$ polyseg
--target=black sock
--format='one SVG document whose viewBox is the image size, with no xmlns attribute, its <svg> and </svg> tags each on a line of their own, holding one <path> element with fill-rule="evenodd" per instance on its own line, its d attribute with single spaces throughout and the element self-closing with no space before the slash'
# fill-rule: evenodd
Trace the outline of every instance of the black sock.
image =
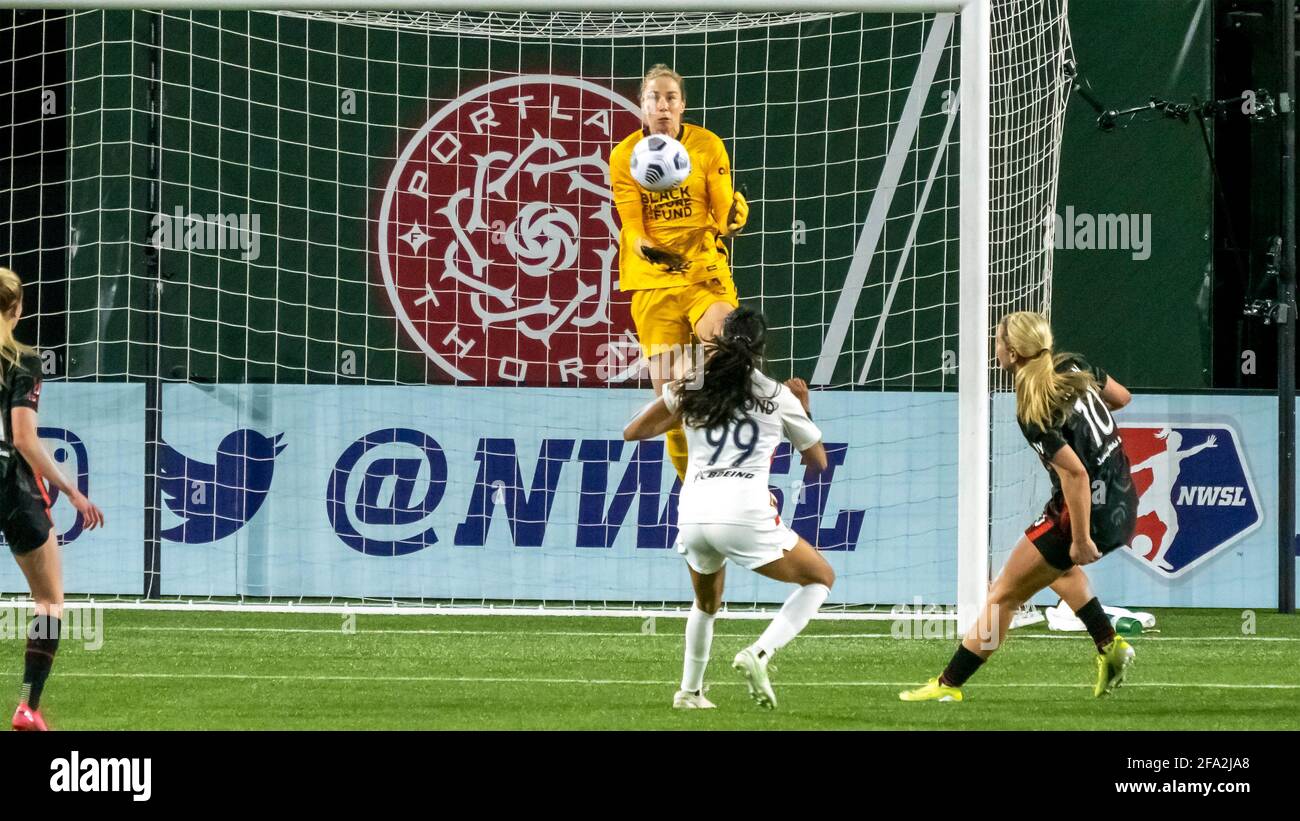
<svg viewBox="0 0 1300 821">
<path fill-rule="evenodd" d="M 1112 641 L 1115 635 L 1115 631 L 1098 598 L 1094 597 L 1082 607 L 1074 613 L 1082 621 L 1096 645 L 1099 653 Z"/>
<path fill-rule="evenodd" d="M 940 677 L 940 683 L 948 686 L 960 688 L 979 668 L 986 661 L 975 653 L 967 649 L 963 645 L 959 645 L 955 653 Z"/>
<path fill-rule="evenodd" d="M 46 615 L 36 615 L 29 626 L 26 649 L 22 695 L 22 699 L 34 710 L 39 708 L 42 691 L 51 669 L 58 646 L 61 627 L 60 619 Z"/>
</svg>

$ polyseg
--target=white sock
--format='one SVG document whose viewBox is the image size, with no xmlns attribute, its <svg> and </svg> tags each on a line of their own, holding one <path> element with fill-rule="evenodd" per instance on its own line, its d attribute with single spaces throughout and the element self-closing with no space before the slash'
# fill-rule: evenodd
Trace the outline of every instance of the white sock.
<svg viewBox="0 0 1300 821">
<path fill-rule="evenodd" d="M 753 646 L 765 652 L 766 656 L 770 657 L 782 648 L 801 632 L 829 595 L 830 589 L 824 585 L 815 583 L 800 587 L 789 596 L 780 611 Z"/>
<path fill-rule="evenodd" d="M 680 689 L 692 692 L 698 691 L 702 689 L 705 670 L 709 661 L 715 616 L 704 611 L 694 604 L 688 616 L 686 627 L 686 639 L 683 674 Z"/>
</svg>

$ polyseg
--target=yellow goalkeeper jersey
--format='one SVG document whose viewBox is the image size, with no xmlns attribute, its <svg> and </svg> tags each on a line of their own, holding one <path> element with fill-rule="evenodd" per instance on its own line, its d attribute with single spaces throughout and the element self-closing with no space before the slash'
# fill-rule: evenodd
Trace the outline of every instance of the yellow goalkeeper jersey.
<svg viewBox="0 0 1300 821">
<path fill-rule="evenodd" d="M 645 134 L 644 130 L 638 130 L 621 141 L 612 151 L 609 162 L 611 188 L 622 225 L 620 236 L 620 289 L 626 291 L 679 286 L 715 278 L 731 277 L 725 248 L 719 236 L 723 231 L 734 198 L 729 158 L 721 139 L 703 127 L 685 124 L 677 138 L 686 147 L 691 163 L 691 172 L 682 184 L 668 191 L 656 193 L 643 190 L 630 174 L 631 151 Z M 681 273 L 670 273 L 642 258 L 635 249 L 641 237 L 647 237 L 655 244 L 680 253 L 690 261 L 690 269 Z"/>
</svg>

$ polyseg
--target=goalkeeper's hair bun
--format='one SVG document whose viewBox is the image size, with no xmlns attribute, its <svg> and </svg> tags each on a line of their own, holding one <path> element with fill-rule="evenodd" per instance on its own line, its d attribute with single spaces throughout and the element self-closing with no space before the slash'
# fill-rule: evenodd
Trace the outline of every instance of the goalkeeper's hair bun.
<svg viewBox="0 0 1300 821">
<path fill-rule="evenodd" d="M 764 347 L 767 327 L 765 319 L 762 314 L 745 307 L 734 309 L 723 322 L 722 336 L 727 339 L 743 345 L 755 354 L 760 353 Z"/>
</svg>

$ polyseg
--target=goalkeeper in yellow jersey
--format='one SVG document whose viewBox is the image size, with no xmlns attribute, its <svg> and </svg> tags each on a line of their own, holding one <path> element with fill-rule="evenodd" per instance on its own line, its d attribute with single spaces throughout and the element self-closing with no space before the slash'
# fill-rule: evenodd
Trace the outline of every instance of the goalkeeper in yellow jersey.
<svg viewBox="0 0 1300 821">
<path fill-rule="evenodd" d="M 621 290 L 633 292 L 631 310 L 641 346 L 649 364 L 656 396 L 662 393 L 663 385 L 680 375 L 681 361 L 664 360 L 688 349 L 693 335 L 705 343 L 719 334 L 724 318 L 739 305 L 723 239 L 739 232 L 748 220 L 748 203 L 733 187 L 729 158 L 720 138 L 706 129 L 681 122 L 686 100 L 682 77 L 661 63 L 647 71 L 641 83 L 642 129 L 626 137 L 612 151 L 609 162 L 613 197 L 622 223 L 619 261 Z M 638 141 L 649 134 L 669 135 L 683 144 L 691 159 L 691 171 L 685 182 L 666 192 L 643 191 L 630 174 L 630 156 Z M 667 451 L 681 481 L 686 481 L 687 439 L 680 425 L 667 432 Z"/>
</svg>

